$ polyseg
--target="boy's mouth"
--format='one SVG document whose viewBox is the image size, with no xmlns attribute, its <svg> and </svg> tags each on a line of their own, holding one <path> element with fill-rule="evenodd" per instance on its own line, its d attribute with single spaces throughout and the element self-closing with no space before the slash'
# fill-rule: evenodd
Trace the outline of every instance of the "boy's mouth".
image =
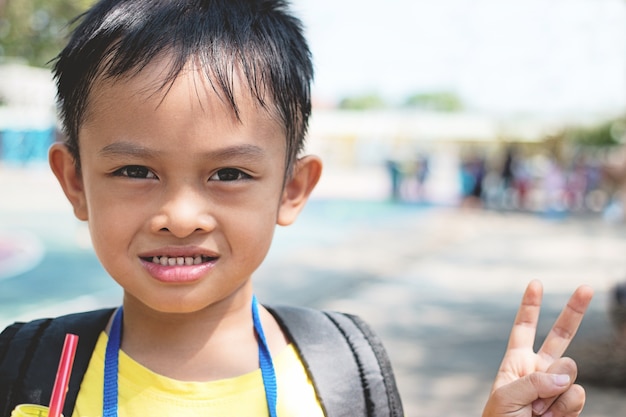
<svg viewBox="0 0 626 417">
<path fill-rule="evenodd" d="M 164 266 L 188 266 L 199 265 L 205 263 L 211 262 L 217 259 L 217 257 L 208 256 L 200 255 L 195 255 L 193 256 L 163 256 L 141 257 L 145 261 Z"/>
</svg>

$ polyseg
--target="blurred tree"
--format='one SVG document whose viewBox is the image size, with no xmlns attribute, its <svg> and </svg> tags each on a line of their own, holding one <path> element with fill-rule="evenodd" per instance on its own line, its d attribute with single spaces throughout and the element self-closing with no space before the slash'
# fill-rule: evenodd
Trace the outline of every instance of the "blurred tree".
<svg viewBox="0 0 626 417">
<path fill-rule="evenodd" d="M 0 0 L 0 59 L 21 59 L 31 65 L 43 67 L 57 55 L 67 39 L 69 24 L 75 16 L 88 8 L 96 0 Z"/>
<path fill-rule="evenodd" d="M 593 127 L 575 128 L 569 129 L 566 134 L 567 138 L 574 143 L 586 146 L 603 147 L 621 145 L 626 141 L 626 122 L 623 118 L 609 121 Z"/>
<path fill-rule="evenodd" d="M 437 92 L 419 93 L 412 95 L 405 100 L 404 107 L 417 108 L 424 110 L 440 111 L 445 112 L 453 112 L 463 110 L 463 104 L 460 98 L 455 93 L 442 91 L 443 92 Z"/>
<path fill-rule="evenodd" d="M 377 94 L 367 94 L 361 96 L 347 97 L 342 99 L 339 104 L 339 109 L 354 110 L 363 110 L 380 109 L 386 107 L 385 101 Z"/>
</svg>

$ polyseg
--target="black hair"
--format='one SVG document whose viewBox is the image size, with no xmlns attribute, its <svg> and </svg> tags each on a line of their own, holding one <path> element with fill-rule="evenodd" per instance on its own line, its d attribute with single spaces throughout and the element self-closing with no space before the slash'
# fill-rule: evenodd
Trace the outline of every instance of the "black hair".
<svg viewBox="0 0 626 417">
<path fill-rule="evenodd" d="M 310 86 L 314 74 L 310 52 L 304 36 L 301 22 L 289 12 L 287 3 L 282 0 L 101 0 L 85 13 L 77 18 L 78 23 L 67 45 L 57 57 L 53 70 L 57 85 L 57 97 L 61 120 L 67 137 L 66 142 L 75 160 L 76 168 L 80 170 L 78 131 L 88 112 L 90 91 L 98 79 L 134 76 L 158 57 L 168 53 L 172 61 L 171 69 L 162 87 L 174 81 L 190 60 L 197 60 L 203 68 L 216 93 L 239 115 L 233 89 L 235 71 L 242 73 L 252 95 L 261 106 L 274 114 L 284 127 L 287 140 L 286 174 L 290 175 L 293 166 L 303 146 L 311 109 Z"/>
</svg>

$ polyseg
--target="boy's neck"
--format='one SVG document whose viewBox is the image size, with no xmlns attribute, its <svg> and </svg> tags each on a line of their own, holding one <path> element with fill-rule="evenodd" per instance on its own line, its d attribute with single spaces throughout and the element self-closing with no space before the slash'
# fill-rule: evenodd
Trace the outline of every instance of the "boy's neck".
<svg viewBox="0 0 626 417">
<path fill-rule="evenodd" d="M 149 308 L 135 298 L 127 294 L 124 298 L 124 327 L 121 348 L 126 354 L 145 367 L 159 374 L 179 380 L 204 381 L 228 378 L 245 374 L 258 368 L 258 345 L 254 331 L 251 311 L 252 289 L 243 289 L 234 296 L 194 313 L 176 314 L 162 313 Z M 286 345 L 286 340 L 276 322 L 266 310 L 260 307 L 261 319 L 273 355 Z"/>
</svg>

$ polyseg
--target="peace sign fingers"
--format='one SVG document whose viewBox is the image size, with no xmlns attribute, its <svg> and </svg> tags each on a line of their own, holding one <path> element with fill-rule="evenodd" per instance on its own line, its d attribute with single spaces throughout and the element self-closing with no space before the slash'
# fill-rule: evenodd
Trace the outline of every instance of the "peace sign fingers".
<svg viewBox="0 0 626 417">
<path fill-rule="evenodd" d="M 533 352 L 543 292 L 542 284 L 538 281 L 531 281 L 526 289 L 511 332 L 508 346 L 483 413 L 483 417 L 517 417 L 552 413 L 556 415 L 578 416 L 585 400 L 584 390 L 574 383 L 577 374 L 575 362 L 567 358 L 561 358 L 575 335 L 592 298 L 593 290 L 587 286 L 581 286 L 573 294 L 557 319 L 538 352 Z"/>
</svg>

